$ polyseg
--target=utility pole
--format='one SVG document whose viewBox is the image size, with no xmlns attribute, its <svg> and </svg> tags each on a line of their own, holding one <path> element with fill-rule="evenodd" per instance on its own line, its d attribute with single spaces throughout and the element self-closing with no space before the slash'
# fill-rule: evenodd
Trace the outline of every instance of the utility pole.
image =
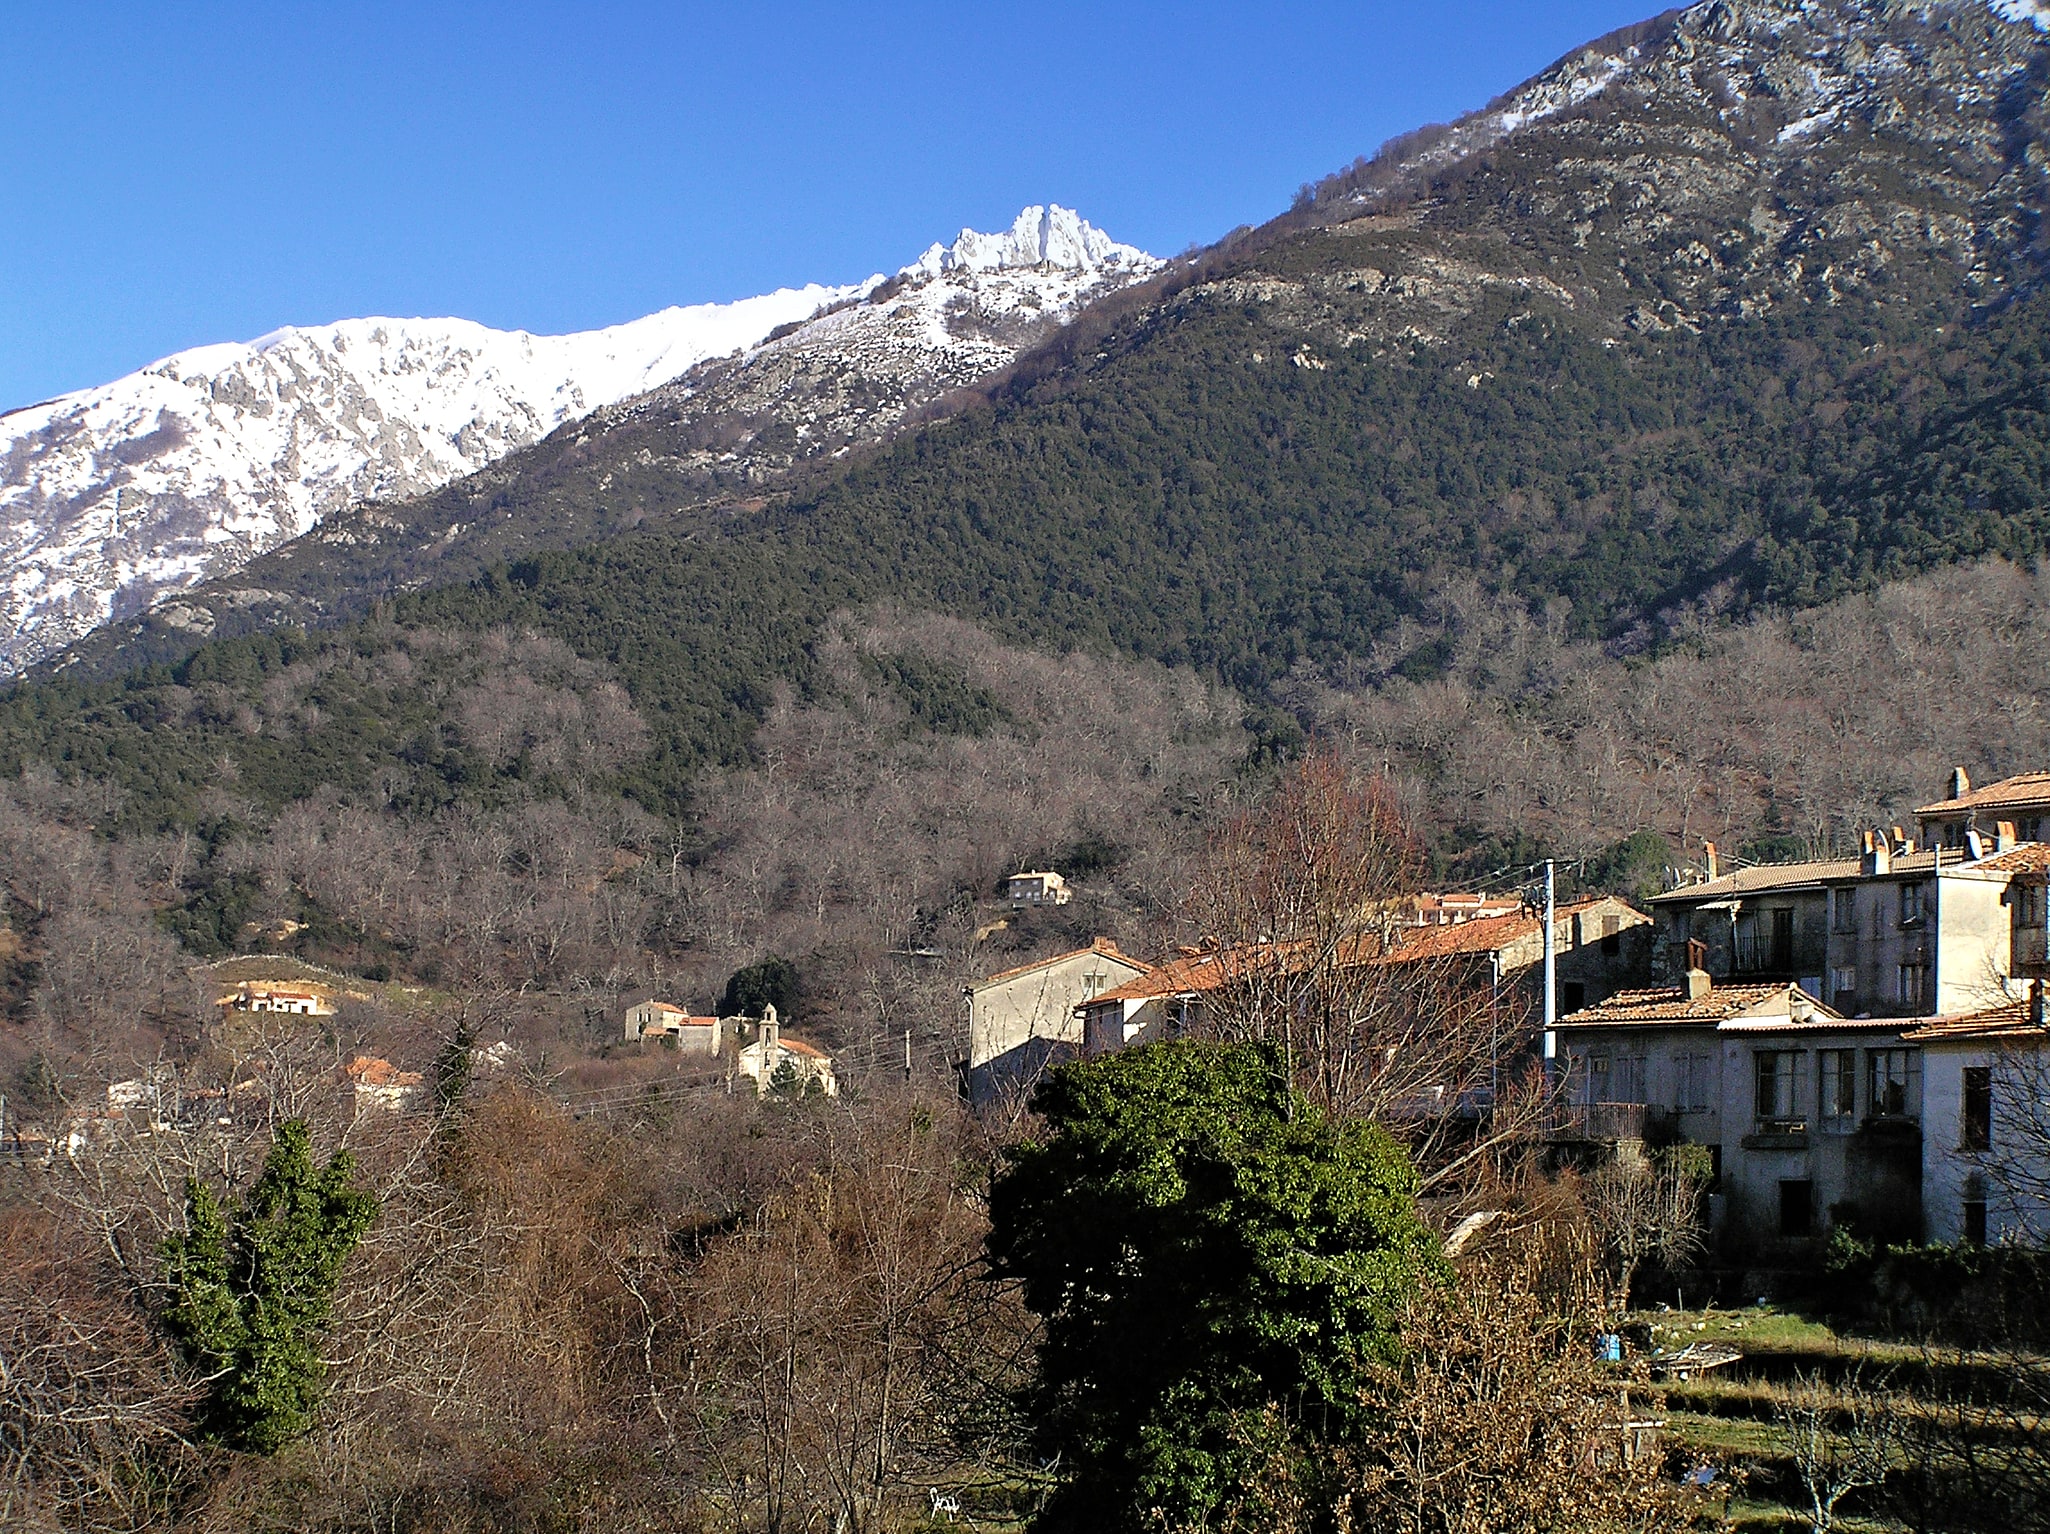
<svg viewBox="0 0 2050 1534">
<path fill-rule="evenodd" d="M 1543 1054 L 1547 1087 L 1553 1084 L 1556 1066 L 1557 1043 L 1555 1030 L 1556 1018 L 1555 863 L 1549 857 L 1544 864 L 1543 907 Z"/>
</svg>

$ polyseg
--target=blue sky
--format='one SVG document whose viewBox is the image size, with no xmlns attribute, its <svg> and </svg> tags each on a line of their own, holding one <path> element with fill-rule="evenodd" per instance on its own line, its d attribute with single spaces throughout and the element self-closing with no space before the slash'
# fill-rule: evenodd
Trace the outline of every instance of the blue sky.
<svg viewBox="0 0 2050 1534">
<path fill-rule="evenodd" d="M 1068 203 L 1117 237 L 1166 254 L 1281 210 L 1295 189 L 1401 131 L 1481 104 L 1578 44 L 1659 8 L 1650 0 L 1228 5 L 790 4 L 60 4 L 0 3 L 0 410 L 106 380 L 179 348 L 362 314 L 450 314 L 548 333 L 612 323 L 660 308 L 893 269 L 962 226 L 1001 227 L 1027 202 Z"/>
</svg>

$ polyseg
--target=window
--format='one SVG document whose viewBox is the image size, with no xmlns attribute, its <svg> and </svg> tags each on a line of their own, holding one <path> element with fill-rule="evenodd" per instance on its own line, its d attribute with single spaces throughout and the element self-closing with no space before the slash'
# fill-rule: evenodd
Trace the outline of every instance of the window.
<svg viewBox="0 0 2050 1534">
<path fill-rule="evenodd" d="M 1705 1111 L 1714 1107 L 1714 1057 L 1706 1053 L 1684 1053 L 1676 1058 L 1675 1110 L 1681 1112 Z"/>
<path fill-rule="evenodd" d="M 1780 1211 L 1779 1234 L 1786 1238 L 1800 1238 L 1809 1236 L 1812 1231 L 1812 1184 L 1808 1179 L 1780 1181 Z"/>
<path fill-rule="evenodd" d="M 1586 988 L 1583 982 L 1567 981 L 1561 984 L 1560 1012 L 1569 1014 L 1580 1011 L 1586 1004 Z"/>
<path fill-rule="evenodd" d="M 2014 919 L 2017 926 L 2029 930 L 2041 929 L 2044 924 L 2044 886 L 2036 883 L 2016 883 L 2014 899 Z"/>
<path fill-rule="evenodd" d="M 1807 1129 L 1804 1110 L 1806 1055 L 1803 1050 L 1758 1051 L 1755 1060 L 1755 1115 L 1762 1133 L 1800 1133 Z"/>
<path fill-rule="evenodd" d="M 1857 970 L 1853 967 L 1836 967 L 1830 973 L 1831 1005 L 1838 1011 L 1848 1014 L 1857 1010 Z"/>
<path fill-rule="evenodd" d="M 1770 968 L 1776 971 L 1789 970 L 1793 964 L 1794 936 L 1794 912 L 1790 907 L 1771 911 L 1771 935 Z"/>
<path fill-rule="evenodd" d="M 1906 1008 L 1920 1009 L 1927 1005 L 1927 965 L 1919 961 L 1903 962 L 1897 967 L 1896 998 L 1899 1005 Z"/>
<path fill-rule="evenodd" d="M 1831 1049 L 1818 1052 L 1818 1113 L 1821 1127 L 1828 1131 L 1847 1132 L 1853 1127 L 1856 1115 L 1856 1081 L 1855 1052 L 1848 1049 Z"/>
<path fill-rule="evenodd" d="M 1962 1238 L 1967 1245 L 1984 1246 L 1987 1240 L 1987 1204 L 1984 1180 L 1980 1175 L 1974 1174 L 1966 1178 L 1962 1190 L 1961 1213 Z"/>
<path fill-rule="evenodd" d="M 1591 1054 L 1586 1057 L 1585 1102 L 1591 1105 L 1605 1103 L 1613 1100 L 1610 1094 L 1611 1061 L 1607 1054 Z"/>
<path fill-rule="evenodd" d="M 1616 1095 L 1613 1100 L 1622 1103 L 1642 1104 L 1646 1102 L 1647 1058 L 1640 1055 L 1633 1057 L 1617 1057 L 1613 1062 L 1611 1086 Z"/>
<path fill-rule="evenodd" d="M 1868 1050 L 1868 1111 L 1873 1118 L 1912 1117 L 1919 1113 L 1920 1102 L 1920 1067 L 1919 1050 L 1900 1048 Z"/>
<path fill-rule="evenodd" d="M 1904 883 L 1899 886 L 1899 919 L 1902 926 L 1917 924 L 1922 920 L 1924 913 L 1925 886 L 1921 883 Z"/>
<path fill-rule="evenodd" d="M 1832 928 L 1835 932 L 1848 934 L 1856 932 L 1856 891 L 1852 889 L 1837 889 L 1831 895 Z"/>
<path fill-rule="evenodd" d="M 1990 1067 L 1966 1067 L 1963 1072 L 1963 1081 L 1960 1148 L 1967 1151 L 1985 1151 L 1990 1149 L 1992 1132 L 1992 1091 Z"/>
</svg>

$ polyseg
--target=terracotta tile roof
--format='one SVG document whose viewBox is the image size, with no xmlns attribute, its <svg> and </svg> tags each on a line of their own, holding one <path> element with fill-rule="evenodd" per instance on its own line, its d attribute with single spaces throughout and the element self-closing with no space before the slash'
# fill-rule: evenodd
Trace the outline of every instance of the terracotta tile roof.
<svg viewBox="0 0 2050 1534">
<path fill-rule="evenodd" d="M 1972 1013 L 1933 1018 L 1912 1027 L 1903 1037 L 1905 1041 L 1919 1043 L 1973 1042 L 1988 1040 L 2016 1040 L 2050 1042 L 2050 1030 L 2033 1024 L 2030 1019 L 2030 1003 L 2019 1001 Z"/>
<path fill-rule="evenodd" d="M 1491 953 L 1526 938 L 1541 937 L 1543 921 L 1538 913 L 1522 913 L 1475 919 L 1453 925 L 1408 930 L 1400 935 L 1396 949 L 1385 958 L 1390 963 L 1413 962 L 1431 958 Z M 1595 896 L 1555 905 L 1555 924 L 1610 903 L 1629 909 L 1627 903 L 1610 896 Z"/>
<path fill-rule="evenodd" d="M 1937 801 L 1920 807 L 1914 812 L 1918 815 L 1940 815 L 1993 807 L 2050 805 L 2050 771 L 2015 775 L 1983 787 L 1971 789 L 1961 796 Z"/>
<path fill-rule="evenodd" d="M 1863 864 L 1857 859 L 1829 860 L 1758 866 L 1736 870 L 1712 880 L 1688 885 L 1651 897 L 1653 903 L 1692 901 L 1809 885 L 1819 885 L 1825 880 L 1854 877 L 1860 874 Z M 1893 859 L 1894 870 L 1903 870 L 1912 857 L 1921 856 L 1927 864 L 1927 854 L 1911 854 Z"/>
<path fill-rule="evenodd" d="M 1254 968 L 1253 949 L 1234 949 L 1184 956 L 1159 965 L 1123 985 L 1101 993 L 1081 1003 L 1076 1010 L 1111 1002 L 1122 1002 L 1213 990 Z M 1271 955 L 1271 947 L 1257 950 L 1262 956 Z"/>
<path fill-rule="evenodd" d="M 1782 890 L 1818 888 L 1829 882 L 1863 877 L 1863 860 L 1851 858 L 1756 866 L 1733 871 L 1714 880 L 1685 885 L 1650 898 L 1652 903 L 1692 902 Z M 1892 855 L 1888 873 L 1893 876 L 1930 873 L 1937 865 L 1937 852 L 1932 848 Z M 1947 848 L 1940 853 L 1945 869 L 1964 866 L 1977 869 L 1984 864 L 1966 864 L 1963 850 Z"/>
<path fill-rule="evenodd" d="M 1997 873 L 2042 872 L 2050 868 L 2050 843 L 2036 842 L 2023 842 L 2002 853 L 1997 853 L 1967 865 L 1971 870 Z"/>
<path fill-rule="evenodd" d="M 1619 991 L 1605 1001 L 1560 1018 L 1558 1027 L 1698 1024 L 1707 1027 L 1757 1014 L 1765 1006 L 1782 1003 L 1796 987 L 1786 983 L 1716 985 L 1700 998 L 1691 998 L 1678 987 L 1669 986 Z M 1809 998 L 1818 1021 L 1835 1021 L 1839 1015 Z"/>
<path fill-rule="evenodd" d="M 830 1056 L 823 1051 L 805 1041 L 781 1035 L 778 1040 L 779 1045 L 788 1052 L 804 1057 L 820 1060 L 830 1060 Z"/>
<path fill-rule="evenodd" d="M 1007 969 L 990 975 L 974 984 L 977 989 L 1021 976 L 1043 967 L 1094 954 L 1101 954 L 1138 969 L 1142 974 L 1153 969 L 1148 963 L 1123 953 L 1111 939 L 1099 938 L 1088 948 L 1074 950 Z"/>
<path fill-rule="evenodd" d="M 422 1073 L 401 1070 L 383 1058 L 358 1055 L 344 1069 L 345 1076 L 357 1085 L 384 1088 L 401 1088 L 422 1085 Z"/>
</svg>

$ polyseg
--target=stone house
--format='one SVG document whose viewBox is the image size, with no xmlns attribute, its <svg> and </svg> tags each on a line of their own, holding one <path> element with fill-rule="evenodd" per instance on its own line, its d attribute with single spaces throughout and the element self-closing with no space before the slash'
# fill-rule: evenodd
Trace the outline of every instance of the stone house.
<svg viewBox="0 0 2050 1534">
<path fill-rule="evenodd" d="M 1653 958 L 1668 959 L 1687 943 L 1700 944 L 1702 967 L 1719 983 L 1793 982 L 1846 1017 L 1907 1018 L 1966 1012 L 2010 1000 L 2015 963 L 2013 892 L 2020 847 L 1922 847 L 1889 831 L 1869 834 L 1861 857 L 1717 871 L 1711 850 L 1710 877 L 1652 898 L 1659 939 Z"/>
<path fill-rule="evenodd" d="M 383 1057 L 357 1055 L 343 1069 L 344 1080 L 349 1090 L 354 1117 L 370 1110 L 397 1113 L 424 1105 L 426 1092 L 423 1075 L 418 1072 L 401 1070 Z"/>
<path fill-rule="evenodd" d="M 1544 922 L 1540 913 L 1519 912 L 1427 926 L 1406 926 L 1358 938 L 1343 963 L 1440 966 L 1455 973 L 1475 990 L 1485 990 L 1518 1021 L 1541 1013 Z M 1079 1004 L 1085 1055 L 1175 1034 L 1199 1023 L 1206 998 L 1221 987 L 1269 965 L 1284 967 L 1304 961 L 1299 944 L 1244 945 L 1215 952 L 1187 951 L 1150 972 Z M 1557 907 L 1553 927 L 1555 969 L 1564 1011 L 1649 977 L 1651 919 L 1618 898 L 1598 895 Z"/>
<path fill-rule="evenodd" d="M 630 1042 L 655 1038 L 671 1041 L 680 1052 L 718 1055 L 720 1032 L 717 1017 L 691 1015 L 685 1009 L 651 998 L 626 1009 L 624 1020 L 624 1040 Z"/>
<path fill-rule="evenodd" d="M 2050 841 L 2050 773 L 2039 772 L 2016 775 L 1979 789 L 1973 787 L 1964 768 L 1953 769 L 1945 798 L 1919 807 L 1915 812 L 1925 843 L 1966 850 L 1974 832 L 1987 844 L 2004 833 L 2015 840 Z"/>
<path fill-rule="evenodd" d="M 1593 896 L 1558 904 L 1553 917 L 1554 965 L 1559 994 L 1555 1009 L 1562 1014 L 1598 1001 L 1624 986 L 1642 983 L 1651 977 L 1651 918 L 1616 896 Z M 1385 963 L 1447 962 L 1465 967 L 1472 985 L 1486 985 L 1505 1002 L 1515 997 L 1528 1004 L 1533 1014 L 1541 1014 L 1544 923 L 1540 912 L 1519 909 L 1511 914 L 1485 916 L 1402 935 Z"/>
<path fill-rule="evenodd" d="M 1847 1019 L 1789 980 L 1721 982 L 1694 966 L 1676 984 L 1626 991 L 1560 1020 L 1558 1029 L 1567 1108 L 1559 1137 L 1605 1143 L 1627 1140 L 1705 1145 L 1716 1173 L 1714 1223 L 1719 1244 L 1733 1254 L 1785 1259 L 1808 1255 L 1834 1222 L 1847 1222 L 1883 1240 L 1915 1240 L 1922 1236 L 1922 1052 L 1904 1036 L 1910 1025 L 1893 1019 Z"/>
<path fill-rule="evenodd" d="M 969 1011 L 968 1095 L 977 1107 L 1029 1086 L 1050 1065 L 1080 1050 L 1084 1030 L 1076 1009 L 1089 999 L 1150 972 L 1151 965 L 1122 953 L 1110 939 L 1098 937 L 1090 946 L 1002 971 L 964 989 Z"/>
<path fill-rule="evenodd" d="M 1258 961 L 1251 951 L 1240 949 L 1217 953 L 1189 950 L 1118 985 L 1081 1000 L 1073 1009 L 1080 1020 L 1081 1053 L 1093 1056 L 1159 1038 L 1176 1036 L 1198 1020 L 1205 996 L 1239 973 L 1245 963 Z"/>
</svg>

